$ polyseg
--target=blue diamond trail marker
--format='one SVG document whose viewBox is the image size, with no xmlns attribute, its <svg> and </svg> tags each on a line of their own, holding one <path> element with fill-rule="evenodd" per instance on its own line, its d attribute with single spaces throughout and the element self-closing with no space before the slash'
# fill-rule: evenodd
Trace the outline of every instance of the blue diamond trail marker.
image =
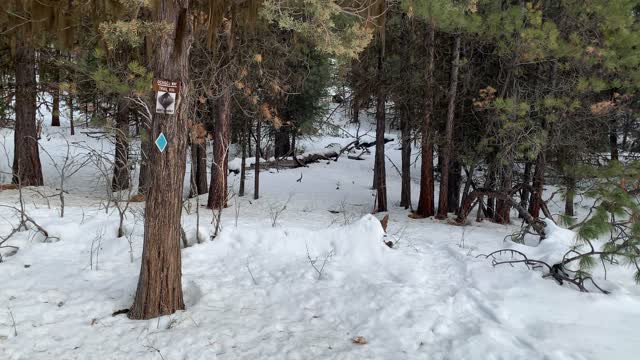
<svg viewBox="0 0 640 360">
<path fill-rule="evenodd" d="M 164 134 L 162 133 L 160 133 L 160 134 L 158 137 L 155 141 L 155 143 L 158 149 L 162 152 L 164 151 L 168 143 L 166 138 Z"/>
</svg>

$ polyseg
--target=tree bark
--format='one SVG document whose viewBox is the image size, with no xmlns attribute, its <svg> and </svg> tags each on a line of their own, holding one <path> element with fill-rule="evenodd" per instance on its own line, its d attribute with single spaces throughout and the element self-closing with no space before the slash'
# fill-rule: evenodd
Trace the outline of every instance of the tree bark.
<svg viewBox="0 0 640 360">
<path fill-rule="evenodd" d="M 531 181 L 532 163 L 531 161 L 526 161 L 523 176 L 522 182 L 524 186 L 522 190 L 520 204 L 522 207 L 526 209 L 528 205 L 529 195 L 530 195 L 529 190 L 529 186 Z M 521 215 L 518 216 L 521 218 Z"/>
<path fill-rule="evenodd" d="M 359 123 L 359 116 L 360 108 L 359 99 L 357 98 L 357 94 L 354 92 L 352 103 L 352 115 L 351 122 L 355 124 Z"/>
<path fill-rule="evenodd" d="M 609 137 L 611 152 L 611 160 L 614 161 L 618 161 L 619 159 L 619 155 L 617 133 L 617 122 L 614 116 L 610 121 Z"/>
<path fill-rule="evenodd" d="M 227 157 L 228 151 L 230 131 L 230 102 L 231 98 L 230 89 L 226 87 L 218 100 L 217 113 L 215 125 L 215 135 L 213 145 L 213 160 L 211 172 L 211 179 L 207 207 L 211 209 L 219 209 L 227 207 L 227 187 L 228 161 Z"/>
<path fill-rule="evenodd" d="M 227 207 L 228 194 L 227 189 L 228 163 L 228 151 L 230 140 L 231 102 L 231 87 L 232 81 L 228 76 L 223 76 L 223 83 L 217 100 L 215 124 L 214 128 L 215 133 L 213 145 L 213 159 L 210 186 L 207 207 L 211 209 L 221 209 Z M 222 39 L 222 48 L 220 52 L 221 56 L 221 67 L 231 62 L 231 55 L 233 43 L 232 38 L 232 30 L 233 26 L 229 26 L 222 24 L 220 33 Z"/>
<path fill-rule="evenodd" d="M 116 121 L 116 132 L 115 136 L 116 142 L 115 146 L 114 169 L 112 184 L 112 190 L 115 191 L 127 189 L 130 185 L 129 156 L 129 118 L 130 108 L 129 101 L 124 95 L 120 95 L 118 99 Z"/>
<path fill-rule="evenodd" d="M 574 205 L 574 200 L 576 188 L 576 181 L 575 177 L 571 176 L 567 176 L 565 182 L 566 180 L 566 184 L 565 207 L 565 215 L 571 217 L 575 216 Z"/>
<path fill-rule="evenodd" d="M 533 179 L 531 196 L 530 198 L 528 211 L 531 216 L 538 219 L 541 207 L 540 198 L 542 195 L 544 183 L 544 178 L 545 166 L 546 164 L 544 151 L 541 151 L 538 155 L 536 162 Z"/>
<path fill-rule="evenodd" d="M 187 142 L 187 98 L 189 82 L 189 65 L 188 58 L 192 40 L 189 0 L 160 0 L 155 11 L 153 21 L 175 24 L 175 28 L 154 43 L 153 57 L 149 61 L 157 79 L 180 82 L 180 92 L 177 96 L 174 115 L 154 114 L 151 130 L 154 140 L 162 133 L 166 136 L 168 143 L 163 153 L 154 147 L 149 154 L 149 163 L 150 171 L 148 192 L 146 198 L 144 240 L 140 274 L 136 293 L 133 304 L 128 315 L 130 319 L 148 319 L 170 314 L 185 308 L 182 290 L 180 240 L 183 180 L 185 175 Z"/>
<path fill-rule="evenodd" d="M 51 127 L 60 127 L 60 86 L 59 88 L 60 80 L 60 73 L 59 69 L 55 68 L 53 69 L 54 73 L 53 77 L 54 79 L 54 84 L 52 84 L 53 89 L 52 98 L 52 116 Z M 59 53 L 57 50 L 56 54 L 59 58 Z"/>
<path fill-rule="evenodd" d="M 496 208 L 495 215 L 494 219 L 496 223 L 501 224 L 510 224 L 510 211 L 512 202 L 511 198 L 507 199 L 503 198 L 498 198 L 496 202 Z M 502 166 L 501 173 L 502 177 L 501 188 L 501 193 L 507 193 L 511 190 L 512 186 L 512 173 L 511 162 L 510 164 Z"/>
<path fill-rule="evenodd" d="M 260 182 L 259 178 L 260 170 L 260 159 L 261 137 L 261 129 L 262 125 L 261 120 L 261 116 L 259 115 L 257 116 L 256 133 L 255 155 L 254 172 L 254 198 L 255 200 L 259 199 L 259 188 Z"/>
<path fill-rule="evenodd" d="M 241 135 L 241 159 L 240 178 L 239 191 L 238 195 L 242 197 L 245 195 L 246 170 L 247 143 L 248 139 L 247 124 L 247 120 L 245 119 L 242 126 Z"/>
<path fill-rule="evenodd" d="M 68 105 L 70 113 L 69 115 L 70 127 L 70 135 L 75 135 L 74 113 L 74 111 L 73 96 L 72 98 L 71 94 L 68 98 Z"/>
<path fill-rule="evenodd" d="M 444 220 L 447 216 L 448 207 L 449 163 L 452 159 L 453 143 L 453 134 L 455 110 L 455 105 L 457 89 L 460 53 L 460 48 L 461 36 L 457 33 L 454 38 L 453 51 L 453 56 L 451 68 L 451 74 L 449 91 L 448 96 L 448 106 L 447 119 L 445 133 L 445 145 L 443 155 L 443 160 L 441 166 L 441 177 L 439 199 L 438 212 L 436 218 Z"/>
<path fill-rule="evenodd" d="M 282 127 L 279 129 L 275 129 L 274 146 L 275 158 L 279 158 L 291 155 L 291 144 L 290 139 L 289 132 L 288 128 Z"/>
<path fill-rule="evenodd" d="M 402 181 L 400 206 L 402 206 L 406 209 L 411 208 L 411 177 L 410 173 L 411 163 L 411 133 L 409 117 L 406 110 L 400 110 L 401 117 L 402 139 L 401 138 L 402 145 L 401 158 L 402 156 L 401 165 Z"/>
<path fill-rule="evenodd" d="M 421 172 L 420 191 L 418 207 L 415 214 L 421 217 L 428 217 L 434 215 L 434 192 L 433 157 L 432 127 L 433 105 L 433 76 L 435 64 L 435 26 L 430 22 L 428 30 L 427 51 L 428 55 L 428 63 L 426 71 L 426 86 L 424 119 L 421 128 Z"/>
<path fill-rule="evenodd" d="M 22 186 L 43 186 L 43 179 L 37 139 L 38 137 L 36 119 L 36 96 L 35 51 L 33 46 L 19 35 L 16 44 L 15 67 L 16 89 L 15 100 L 15 107 L 14 152 L 12 178 L 12 183 Z"/>
<path fill-rule="evenodd" d="M 470 171 L 465 167 L 464 167 L 466 178 L 465 185 L 462 194 L 461 201 L 464 202 L 468 195 L 472 185 L 473 181 L 472 172 L 475 170 L 473 166 Z M 458 215 L 460 212 L 460 208 L 462 207 L 458 207 L 457 212 Z"/>
<path fill-rule="evenodd" d="M 197 162 L 196 175 L 196 179 L 197 191 L 198 195 L 206 194 L 209 189 L 208 187 L 207 168 L 207 144 L 206 138 L 201 142 L 196 143 L 196 158 Z"/>
<path fill-rule="evenodd" d="M 460 202 L 460 190 L 462 178 L 461 174 L 462 170 L 462 167 L 459 161 L 454 160 L 450 163 L 449 172 L 448 201 L 448 212 L 457 213 L 459 208 Z"/>
<path fill-rule="evenodd" d="M 382 81 L 382 77 L 384 54 L 384 45 L 380 44 L 378 56 L 378 86 L 377 93 L 376 116 L 376 146 L 374 174 L 376 193 L 377 212 L 387 211 L 386 175 L 385 164 L 385 150 L 384 135 L 386 127 L 385 124 L 385 107 L 386 97 Z"/>
</svg>

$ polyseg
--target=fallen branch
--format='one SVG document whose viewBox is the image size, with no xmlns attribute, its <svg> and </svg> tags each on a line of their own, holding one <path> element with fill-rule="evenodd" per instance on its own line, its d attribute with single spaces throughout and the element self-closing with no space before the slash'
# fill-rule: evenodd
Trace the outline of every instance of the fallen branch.
<svg viewBox="0 0 640 360">
<path fill-rule="evenodd" d="M 478 188 L 480 189 L 472 191 L 464 200 L 460 211 L 456 219 L 457 224 L 464 224 L 469 214 L 476 199 L 488 196 L 505 201 L 509 201 L 512 207 L 516 209 L 520 215 L 524 220 L 542 239 L 546 238 L 545 228 L 545 224 L 538 219 L 535 219 L 527 210 L 523 208 L 519 202 L 515 200 L 508 194 L 487 189 Z"/>
</svg>

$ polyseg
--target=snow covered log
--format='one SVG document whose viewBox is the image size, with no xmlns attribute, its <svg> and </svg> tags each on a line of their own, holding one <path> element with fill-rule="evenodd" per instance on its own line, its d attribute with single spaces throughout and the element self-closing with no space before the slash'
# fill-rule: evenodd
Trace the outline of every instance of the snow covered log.
<svg viewBox="0 0 640 360">
<path fill-rule="evenodd" d="M 274 168 L 279 169 L 292 169 L 307 166 L 307 164 L 314 163 L 324 160 L 337 160 L 340 149 L 333 145 L 328 146 L 325 150 L 309 152 L 293 157 L 289 157 L 281 159 L 275 159 L 273 158 L 267 161 L 263 160 L 260 161 L 260 167 L 264 169 Z M 240 168 L 236 166 L 230 166 L 228 171 L 237 174 L 240 172 Z M 255 169 L 255 164 L 253 163 L 247 168 L 251 169 Z"/>
</svg>

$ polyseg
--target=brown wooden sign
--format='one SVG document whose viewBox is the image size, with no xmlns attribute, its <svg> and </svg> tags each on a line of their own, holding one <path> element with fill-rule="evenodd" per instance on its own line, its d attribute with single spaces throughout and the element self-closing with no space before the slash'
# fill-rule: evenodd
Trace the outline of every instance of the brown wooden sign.
<svg viewBox="0 0 640 360">
<path fill-rule="evenodd" d="M 176 98 L 179 93 L 180 89 L 180 83 L 175 81 L 170 81 L 154 79 L 153 84 L 153 89 L 156 93 L 156 113 L 170 115 L 175 113 Z"/>
</svg>

